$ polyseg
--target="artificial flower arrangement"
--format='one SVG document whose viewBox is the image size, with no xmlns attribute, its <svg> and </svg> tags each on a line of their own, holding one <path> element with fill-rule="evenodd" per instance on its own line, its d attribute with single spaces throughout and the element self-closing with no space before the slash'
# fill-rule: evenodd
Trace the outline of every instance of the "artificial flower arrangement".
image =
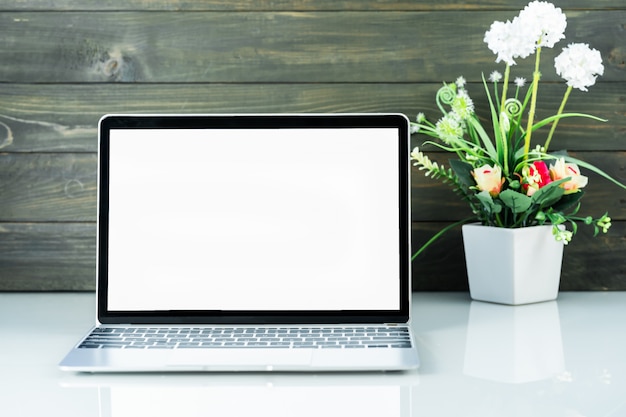
<svg viewBox="0 0 626 417">
<path fill-rule="evenodd" d="M 600 121 L 606 121 L 590 115 L 578 113 L 564 113 L 565 105 L 573 88 L 586 91 L 604 71 L 600 53 L 586 44 L 576 43 L 568 45 L 554 60 L 555 71 L 567 81 L 567 87 L 560 107 L 555 115 L 538 121 L 534 121 L 540 76 L 539 65 L 542 48 L 551 48 L 564 37 L 567 16 L 550 2 L 532 1 L 511 22 L 494 22 L 484 36 L 484 41 L 497 56 L 496 63 L 505 62 L 504 76 L 495 70 L 483 83 L 490 106 L 493 139 L 487 132 L 474 112 L 474 105 L 465 88 L 465 78 L 459 77 L 454 84 L 446 84 L 437 92 L 436 103 L 444 116 L 435 123 L 430 123 L 422 113 L 418 114 L 416 122 L 412 122 L 412 133 L 422 133 L 438 140 L 425 142 L 456 155 L 449 161 L 450 169 L 432 161 L 417 147 L 411 152 L 411 159 L 426 175 L 449 183 L 469 205 L 473 213 L 472 217 L 450 225 L 439 232 L 414 254 L 414 258 L 446 231 L 459 224 L 476 221 L 488 226 L 514 228 L 551 224 L 555 239 L 567 244 L 577 232 L 577 221 L 594 227 L 596 236 L 600 231 L 606 233 L 612 223 L 607 213 L 598 218 L 576 216 L 589 179 L 581 173 L 581 167 L 593 171 L 622 187 L 626 187 L 596 167 L 570 156 L 565 151 L 551 152 L 550 143 L 559 120 L 569 117 L 584 117 Z M 521 94 L 527 80 L 515 77 L 513 95 L 509 90 L 511 67 L 516 65 L 515 59 L 527 57 L 535 53 L 535 70 L 526 94 Z M 531 140 L 538 129 L 551 124 L 548 135 L 543 143 L 531 148 Z M 527 119 L 522 120 L 528 108 Z M 570 224 L 571 230 L 563 226 Z"/>
</svg>

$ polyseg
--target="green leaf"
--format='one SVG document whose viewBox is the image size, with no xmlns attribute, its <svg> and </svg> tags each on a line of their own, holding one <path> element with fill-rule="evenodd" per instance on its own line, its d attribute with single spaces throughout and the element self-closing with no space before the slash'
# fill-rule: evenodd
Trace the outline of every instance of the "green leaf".
<svg viewBox="0 0 626 417">
<path fill-rule="evenodd" d="M 473 128 L 479 136 L 480 140 L 483 142 L 484 150 L 493 161 L 497 161 L 498 152 L 497 151 L 490 139 L 489 136 L 481 125 L 478 119 L 474 117 L 470 117 L 467 121 Z"/>
<path fill-rule="evenodd" d="M 462 184 L 468 187 L 474 186 L 476 184 L 471 172 L 473 169 L 472 165 L 466 162 L 460 160 L 456 160 L 450 159 L 449 163 L 452 169 Z"/>
<path fill-rule="evenodd" d="M 478 121 L 478 119 L 470 121 L 482 140 L 485 148 L 490 155 L 492 160 L 497 161 L 502 164 L 504 162 L 501 157 L 503 152 L 503 146 L 506 146 L 506 142 L 502 135 L 499 120 L 499 102 L 495 107 L 490 93 L 489 88 L 485 79 L 484 74 L 482 74 L 482 78 L 483 84 L 489 104 L 491 115 L 492 126 L 495 138 L 495 147 L 486 133 Z"/>
<path fill-rule="evenodd" d="M 564 193 L 564 189 L 559 186 L 564 182 L 570 179 L 569 177 L 564 179 L 557 181 L 552 182 L 541 188 L 532 195 L 531 199 L 532 203 L 536 204 L 543 208 L 551 206 L 559 201 L 563 197 Z"/>
<path fill-rule="evenodd" d="M 476 194 L 477 199 L 481 202 L 488 212 L 496 214 L 501 212 L 502 206 L 496 203 L 491 196 L 488 191 L 483 191 Z"/>
<path fill-rule="evenodd" d="M 584 192 L 581 190 L 575 193 L 564 195 L 562 197 L 556 204 L 552 205 L 552 209 L 556 211 L 563 212 L 567 210 L 577 204 L 578 204 L 584 195 Z"/>
<path fill-rule="evenodd" d="M 513 190 L 509 189 L 500 193 L 499 197 L 502 202 L 516 214 L 525 212 L 529 209 L 532 203 L 531 198 L 523 194 Z"/>
<path fill-rule="evenodd" d="M 563 113 L 558 115 L 554 115 L 544 119 L 536 123 L 532 126 L 532 130 L 534 131 L 544 126 L 562 118 L 577 117 L 587 118 L 602 122 L 607 122 L 608 120 L 597 117 L 592 115 L 581 113 Z"/>
</svg>

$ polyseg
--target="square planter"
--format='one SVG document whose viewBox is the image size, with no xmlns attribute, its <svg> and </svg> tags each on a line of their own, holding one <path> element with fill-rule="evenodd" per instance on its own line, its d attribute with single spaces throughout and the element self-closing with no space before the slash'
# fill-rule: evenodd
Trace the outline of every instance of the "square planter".
<svg viewBox="0 0 626 417">
<path fill-rule="evenodd" d="M 475 300 L 512 305 L 527 304 L 557 299 L 560 279 L 564 243 L 556 241 L 552 233 L 552 225 L 546 225 L 512 229 L 486 226 L 478 224 L 467 224 L 462 227 L 463 239 L 471 298 Z"/>
</svg>

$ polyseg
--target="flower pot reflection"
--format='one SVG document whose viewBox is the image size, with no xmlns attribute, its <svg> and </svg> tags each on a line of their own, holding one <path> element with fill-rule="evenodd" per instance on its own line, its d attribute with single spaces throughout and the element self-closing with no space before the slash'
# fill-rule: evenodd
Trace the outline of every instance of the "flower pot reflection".
<svg viewBox="0 0 626 417">
<path fill-rule="evenodd" d="M 547 379 L 563 372 L 565 368 L 558 305 L 556 301 L 513 307 L 473 301 L 470 308 L 464 363 L 464 374 L 475 377 L 506 383 L 522 383 Z"/>
</svg>

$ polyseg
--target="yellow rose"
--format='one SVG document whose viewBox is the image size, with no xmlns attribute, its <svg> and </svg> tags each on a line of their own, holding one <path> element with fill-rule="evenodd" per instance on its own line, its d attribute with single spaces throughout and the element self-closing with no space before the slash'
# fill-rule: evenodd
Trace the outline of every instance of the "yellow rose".
<svg viewBox="0 0 626 417">
<path fill-rule="evenodd" d="M 577 192 L 582 188 L 586 186 L 588 182 L 588 177 L 581 175 L 579 167 L 575 164 L 565 162 L 564 158 L 560 158 L 555 163 L 550 165 L 550 175 L 553 181 L 555 181 L 570 177 L 570 180 L 560 185 L 565 190 L 565 194 L 571 194 Z"/>
<path fill-rule="evenodd" d="M 500 192 L 505 181 L 501 173 L 501 168 L 497 165 L 493 167 L 489 165 L 484 165 L 473 170 L 472 175 L 477 184 L 477 188 L 482 191 L 488 191 L 492 197 L 496 197 Z"/>
</svg>

